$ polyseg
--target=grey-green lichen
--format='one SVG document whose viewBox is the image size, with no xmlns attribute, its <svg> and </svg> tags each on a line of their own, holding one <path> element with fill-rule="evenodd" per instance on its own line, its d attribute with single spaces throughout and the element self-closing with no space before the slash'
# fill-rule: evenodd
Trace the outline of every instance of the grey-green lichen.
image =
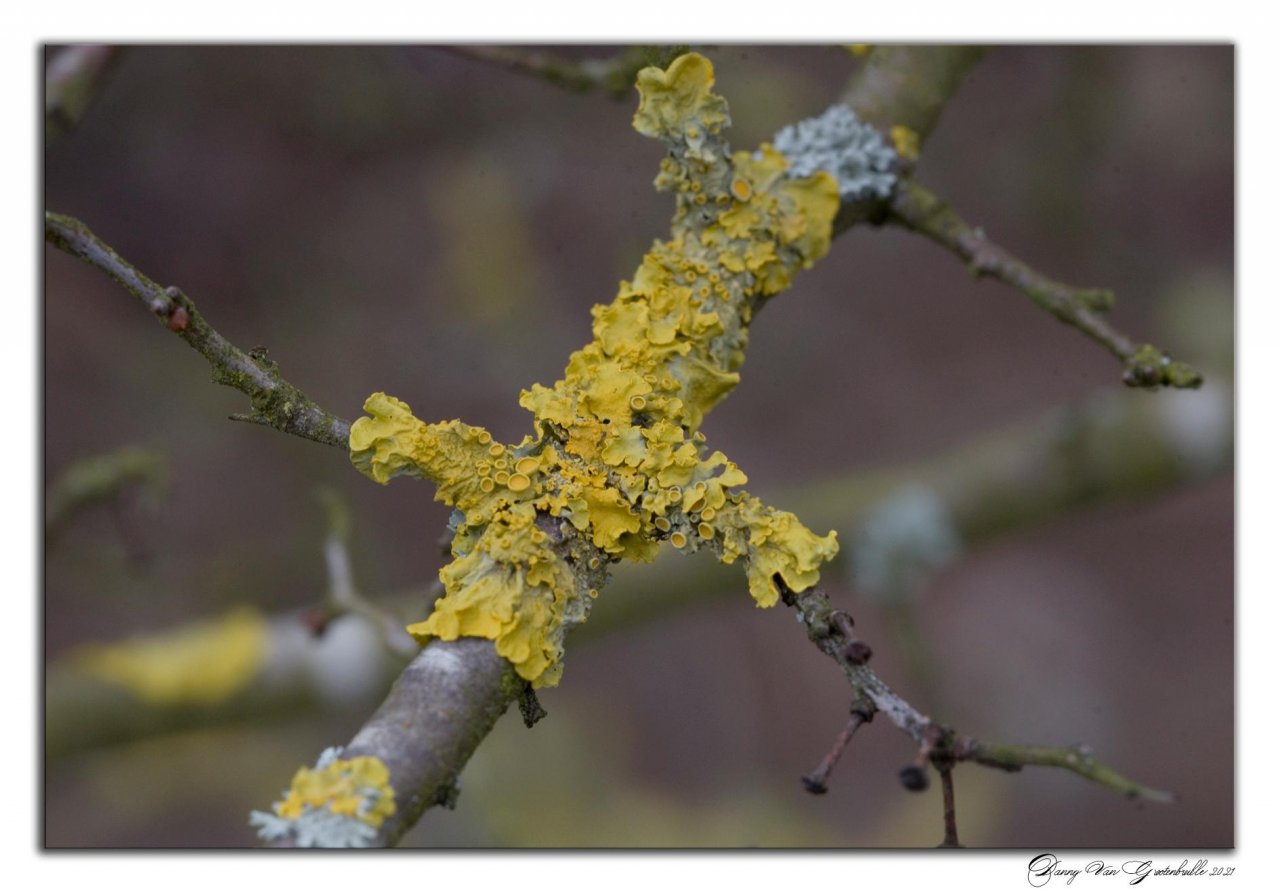
<svg viewBox="0 0 1280 892">
<path fill-rule="evenodd" d="M 774 138 L 773 145 L 789 162 L 787 176 L 804 177 L 826 170 L 837 179 L 842 200 L 849 201 L 873 197 L 888 198 L 897 179 L 898 155 L 876 127 L 861 121 L 849 106 L 838 104 L 830 107 L 823 114 L 785 127 Z"/>
<path fill-rule="evenodd" d="M 368 847 L 373 843 L 384 820 L 396 813 L 395 794 L 389 783 L 389 771 L 381 760 L 372 756 L 359 756 L 349 759 L 342 759 L 343 747 L 330 747 L 321 754 L 313 768 L 301 767 L 271 812 L 252 811 L 249 820 L 250 825 L 258 828 L 258 837 L 271 842 L 287 840 L 301 847 L 336 848 Z"/>
<path fill-rule="evenodd" d="M 1151 344 L 1141 344 L 1125 361 L 1124 382 L 1130 386 L 1147 387 L 1171 386 L 1177 388 L 1198 388 L 1202 383 L 1203 379 L 1199 372 L 1185 363 L 1173 360 L 1170 356 Z"/>
<path fill-rule="evenodd" d="M 913 485 L 897 490 L 871 510 L 853 541 L 849 559 L 853 581 L 859 592 L 873 599 L 888 603 L 912 598 L 936 571 L 958 557 L 962 548 L 962 541 L 945 502 L 933 489 Z"/>
</svg>

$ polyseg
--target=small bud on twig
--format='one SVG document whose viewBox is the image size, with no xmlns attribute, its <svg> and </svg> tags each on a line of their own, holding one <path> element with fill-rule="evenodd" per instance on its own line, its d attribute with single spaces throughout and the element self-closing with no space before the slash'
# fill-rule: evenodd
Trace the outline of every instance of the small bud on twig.
<svg viewBox="0 0 1280 892">
<path fill-rule="evenodd" d="M 856 639 L 847 643 L 841 650 L 841 656 L 850 666 L 860 666 L 866 664 L 873 655 L 872 649 L 865 642 Z"/>
<path fill-rule="evenodd" d="M 929 784 L 927 772 L 922 766 L 912 764 L 901 769 L 899 773 L 899 779 L 903 787 L 912 792 L 921 792 L 927 789 Z"/>
<path fill-rule="evenodd" d="M 820 773 L 815 771 L 805 775 L 801 779 L 806 791 L 815 795 L 821 795 L 827 793 L 828 789 L 826 785 L 826 775 Z"/>
<path fill-rule="evenodd" d="M 172 331 L 177 332 L 181 332 L 185 330 L 189 322 L 189 315 L 186 309 L 179 305 L 172 310 L 167 319 L 167 327 Z"/>
</svg>

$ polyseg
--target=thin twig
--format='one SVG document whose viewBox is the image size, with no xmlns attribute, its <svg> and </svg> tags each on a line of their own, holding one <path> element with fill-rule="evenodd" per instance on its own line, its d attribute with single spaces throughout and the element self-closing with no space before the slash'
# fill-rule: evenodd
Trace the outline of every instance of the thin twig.
<svg viewBox="0 0 1280 892">
<path fill-rule="evenodd" d="M 249 396 L 254 412 L 242 418 L 294 435 L 343 449 L 348 449 L 349 423 L 321 408 L 281 376 L 275 363 L 265 357 L 265 350 L 246 353 L 231 343 L 204 320 L 191 300 L 176 287 L 162 287 L 132 266 L 77 219 L 45 211 L 45 239 L 56 247 L 91 264 L 107 274 L 140 300 L 162 323 L 205 357 L 211 366 L 215 383 L 233 387 Z"/>
<path fill-rule="evenodd" d="M 324 543 L 324 554 L 330 585 L 321 619 L 321 628 L 338 616 L 350 613 L 366 618 L 379 632 L 382 642 L 393 656 L 403 660 L 412 659 L 421 649 L 405 629 L 404 623 L 363 596 L 355 584 L 349 551 L 350 521 L 348 509 L 336 492 L 328 487 L 318 487 L 316 497 L 326 509 L 330 529 Z"/>
<path fill-rule="evenodd" d="M 1113 292 L 1103 289 L 1077 288 L 1051 280 L 988 239 L 983 232 L 969 225 L 943 201 L 923 186 L 906 179 L 890 198 L 889 221 L 925 236 L 946 248 L 965 262 L 976 277 L 991 277 L 1017 288 L 1043 309 L 1096 341 L 1121 360 L 1125 367 L 1124 382 L 1130 386 L 1196 388 L 1203 382 L 1200 373 L 1184 363 L 1174 361 L 1151 344 L 1138 344 L 1112 327 L 1100 314 L 1112 308 L 1115 299 Z"/>
<path fill-rule="evenodd" d="M 1096 760 L 1086 748 L 1078 747 L 1013 746 L 981 743 L 971 737 L 959 737 L 954 731 L 924 715 L 894 691 L 864 662 L 850 661 L 847 650 L 850 643 L 842 613 L 833 609 L 826 594 L 818 588 L 801 593 L 784 592 L 784 601 L 797 611 L 813 643 L 841 666 L 857 698 L 866 698 L 919 746 L 922 760 L 932 761 L 939 768 L 948 767 L 955 762 L 968 761 L 1005 770 L 1018 770 L 1025 765 L 1040 765 L 1064 768 L 1127 797 L 1165 803 L 1174 801 L 1171 794 L 1136 783 Z"/>
<path fill-rule="evenodd" d="M 1186 364 L 1173 360 L 1152 344 L 1138 344 L 1109 325 L 1100 315 L 1114 305 L 1114 295 L 1110 290 L 1072 287 L 1048 278 L 986 238 L 984 232 L 969 225 L 940 198 L 906 176 L 887 202 L 863 199 L 842 207 L 836 226 L 837 234 L 859 223 L 891 223 L 926 236 L 965 261 L 974 276 L 995 278 L 1020 290 L 1042 308 L 1101 344 L 1125 364 L 1124 381 L 1129 386 L 1195 388 L 1202 382 L 1201 374 Z M 877 46 L 852 78 L 842 98 L 861 118 L 887 132 L 896 127 L 908 127 L 918 147 L 928 138 L 946 105 L 973 65 L 983 57 L 984 48 L 971 46 Z"/>
<path fill-rule="evenodd" d="M 958 837 L 952 769 L 947 768 L 940 771 L 943 792 L 944 834 L 944 839 L 940 846 L 942 848 L 957 848 L 961 847 Z"/>
<path fill-rule="evenodd" d="M 653 65 L 665 68 L 674 58 L 688 50 L 685 46 L 631 46 L 618 55 L 607 59 L 570 60 L 545 51 L 509 46 L 491 46 L 453 45 L 445 48 L 459 56 L 503 67 L 510 70 L 536 77 L 573 92 L 587 92 L 598 90 L 618 101 L 634 93 L 635 75 L 643 68 Z"/>
<path fill-rule="evenodd" d="M 1167 804 L 1177 801 L 1174 794 L 1142 785 L 1123 776 L 1108 766 L 1098 761 L 1089 748 L 1083 745 L 1056 747 L 986 743 L 962 736 L 955 741 L 954 752 L 957 761 L 972 761 L 982 765 L 1009 771 L 1018 771 L 1024 766 L 1044 766 L 1062 768 L 1115 791 L 1131 799 L 1140 799 Z"/>
<path fill-rule="evenodd" d="M 859 728 L 873 719 L 875 711 L 874 706 L 865 700 L 859 699 L 854 702 L 849 720 L 845 724 L 831 750 L 825 755 L 817 768 L 802 777 L 802 783 L 807 791 L 815 795 L 827 793 L 827 782 L 836 764 Z"/>
</svg>

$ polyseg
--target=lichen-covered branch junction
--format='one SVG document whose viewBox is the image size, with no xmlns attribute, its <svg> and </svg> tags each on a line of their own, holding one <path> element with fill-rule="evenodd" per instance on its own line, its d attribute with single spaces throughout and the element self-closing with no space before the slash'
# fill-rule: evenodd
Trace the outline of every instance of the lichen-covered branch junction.
<svg viewBox="0 0 1280 892">
<path fill-rule="evenodd" d="M 705 415 L 737 385 L 753 316 L 765 301 L 788 287 L 796 273 L 826 254 L 842 190 L 836 175 L 807 163 L 794 165 L 772 145 L 732 153 L 725 138 L 730 118 L 725 100 L 713 92 L 713 66 L 701 55 L 687 53 L 665 70 L 646 68 L 637 79 L 641 99 L 633 126 L 668 146 L 655 186 L 677 196 L 671 238 L 655 244 L 609 306 L 594 307 L 593 341 L 571 356 L 563 378 L 550 387 L 536 384 L 521 394 L 520 403 L 534 414 L 534 432 L 518 445 L 497 444 L 486 430 L 460 421 L 425 424 L 403 402 L 380 392 L 370 397 L 350 436 L 352 461 L 378 483 L 403 474 L 432 480 L 439 500 L 454 507 L 452 562 L 440 572 L 446 589 L 430 616 L 409 628 L 419 640 L 484 637 L 534 686 L 554 685 L 561 675 L 565 632 L 585 620 L 612 561 L 653 559 L 664 541 L 685 552 L 708 547 L 724 562 L 744 564 L 751 594 L 760 607 L 778 602 L 778 582 L 797 592 L 817 583 L 821 565 L 838 551 L 834 532 L 817 536 L 790 513 L 770 507 L 738 488 L 748 477 L 723 451 L 711 451 L 699 429 Z M 821 123 L 787 133 L 789 153 L 796 158 L 825 140 L 830 167 L 851 166 L 879 190 L 892 186 L 892 149 L 861 131 L 845 164 L 828 145 L 839 121 Z"/>
</svg>

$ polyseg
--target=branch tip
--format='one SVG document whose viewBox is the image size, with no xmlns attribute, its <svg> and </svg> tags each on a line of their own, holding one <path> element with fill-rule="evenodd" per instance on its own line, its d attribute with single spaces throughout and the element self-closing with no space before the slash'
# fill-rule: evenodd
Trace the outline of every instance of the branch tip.
<svg viewBox="0 0 1280 892">
<path fill-rule="evenodd" d="M 233 420 L 247 421 L 347 450 L 350 426 L 346 421 L 324 410 L 281 376 L 275 363 L 253 353 L 247 354 L 231 343 L 209 324 L 197 310 L 193 301 L 175 286 L 162 287 L 123 259 L 78 219 L 45 210 L 45 240 L 57 248 L 94 266 L 134 295 L 166 328 L 179 336 L 204 357 L 211 367 L 214 381 L 232 387 L 249 396 L 254 412 L 231 415 Z"/>
<path fill-rule="evenodd" d="M 827 782 L 837 762 L 851 741 L 858 728 L 869 722 L 874 715 L 874 706 L 862 698 L 854 701 L 850 711 L 850 717 L 841 731 L 831 749 L 823 758 L 817 768 L 801 778 L 802 783 L 809 794 L 820 795 L 828 791 Z"/>
<path fill-rule="evenodd" d="M 1064 323 L 1077 329 L 1104 347 L 1124 364 L 1124 384 L 1137 387 L 1197 388 L 1202 382 L 1201 374 L 1187 364 L 1175 361 L 1151 344 L 1137 345 L 1128 337 L 1111 326 L 1102 316 L 1115 306 L 1115 293 L 1107 289 L 1074 287 L 1050 279 L 990 240 L 981 228 L 972 227 L 935 194 L 912 180 L 903 180 L 889 201 L 889 221 L 926 237 L 945 248 L 962 260 L 975 278 L 990 277 L 1019 289 L 1038 306 Z"/>
<path fill-rule="evenodd" d="M 903 767 L 899 772 L 899 781 L 906 790 L 913 792 L 924 792 L 928 787 L 929 783 L 926 769 L 920 765 L 913 764 Z"/>
</svg>

